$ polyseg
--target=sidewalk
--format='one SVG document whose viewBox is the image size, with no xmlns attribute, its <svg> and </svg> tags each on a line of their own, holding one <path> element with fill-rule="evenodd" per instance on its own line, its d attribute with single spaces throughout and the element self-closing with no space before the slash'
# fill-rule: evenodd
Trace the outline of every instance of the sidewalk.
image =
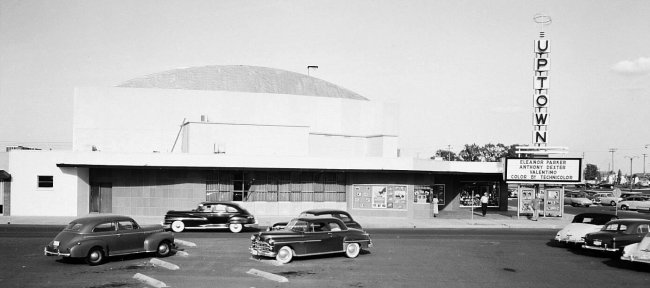
<svg viewBox="0 0 650 288">
<path fill-rule="evenodd" d="M 499 229 L 522 228 L 551 229 L 561 229 L 572 221 L 574 215 L 566 214 L 562 217 L 540 217 L 538 221 L 532 221 L 526 216 L 517 217 L 516 211 L 488 211 L 486 217 L 481 216 L 480 211 L 476 209 L 472 218 L 469 210 L 453 211 L 441 211 L 439 217 L 418 219 L 397 217 L 378 217 L 358 216 L 354 219 L 365 228 L 446 228 L 486 228 Z M 78 216 L 0 216 L 0 225 L 15 224 L 44 225 L 65 225 Z M 278 222 L 290 220 L 291 216 L 274 216 L 256 215 L 260 227 L 266 227 Z M 163 218 L 155 216 L 135 216 L 135 220 L 142 225 L 162 224 Z"/>
</svg>

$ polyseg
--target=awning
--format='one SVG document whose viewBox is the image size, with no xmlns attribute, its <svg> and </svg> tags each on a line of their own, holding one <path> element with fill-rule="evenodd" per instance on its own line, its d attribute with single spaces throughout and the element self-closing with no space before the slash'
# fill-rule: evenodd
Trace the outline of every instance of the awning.
<svg viewBox="0 0 650 288">
<path fill-rule="evenodd" d="M 0 181 L 6 181 L 11 180 L 11 175 L 7 172 L 4 170 L 0 170 Z"/>
</svg>

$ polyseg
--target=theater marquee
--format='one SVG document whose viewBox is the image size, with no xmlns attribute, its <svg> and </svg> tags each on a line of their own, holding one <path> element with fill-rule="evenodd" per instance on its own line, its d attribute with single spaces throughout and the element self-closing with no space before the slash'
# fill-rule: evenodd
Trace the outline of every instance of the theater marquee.
<svg viewBox="0 0 650 288">
<path fill-rule="evenodd" d="M 505 164 L 505 181 L 512 183 L 566 184 L 573 183 L 582 183 L 582 158 L 507 158 Z"/>
</svg>

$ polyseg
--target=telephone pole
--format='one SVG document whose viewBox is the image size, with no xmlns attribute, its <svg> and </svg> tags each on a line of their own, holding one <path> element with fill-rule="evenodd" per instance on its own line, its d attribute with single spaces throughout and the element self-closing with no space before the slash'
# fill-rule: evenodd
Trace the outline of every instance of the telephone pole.
<svg viewBox="0 0 650 288">
<path fill-rule="evenodd" d="M 614 148 L 610 148 L 609 151 L 611 154 L 611 170 L 614 174 L 614 152 L 618 149 Z"/>
</svg>

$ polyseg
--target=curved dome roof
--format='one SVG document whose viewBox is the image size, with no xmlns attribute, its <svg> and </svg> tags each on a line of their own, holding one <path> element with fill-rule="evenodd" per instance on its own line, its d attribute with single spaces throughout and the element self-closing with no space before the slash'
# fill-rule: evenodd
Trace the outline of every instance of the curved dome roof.
<svg viewBox="0 0 650 288">
<path fill-rule="evenodd" d="M 286 94 L 364 100 L 368 99 L 356 93 L 326 81 L 302 74 L 283 70 L 264 67 L 237 65 L 222 66 L 218 65 L 176 69 L 170 70 L 128 80 L 116 87 L 173 89 L 235 91 L 242 92 Z"/>
</svg>

